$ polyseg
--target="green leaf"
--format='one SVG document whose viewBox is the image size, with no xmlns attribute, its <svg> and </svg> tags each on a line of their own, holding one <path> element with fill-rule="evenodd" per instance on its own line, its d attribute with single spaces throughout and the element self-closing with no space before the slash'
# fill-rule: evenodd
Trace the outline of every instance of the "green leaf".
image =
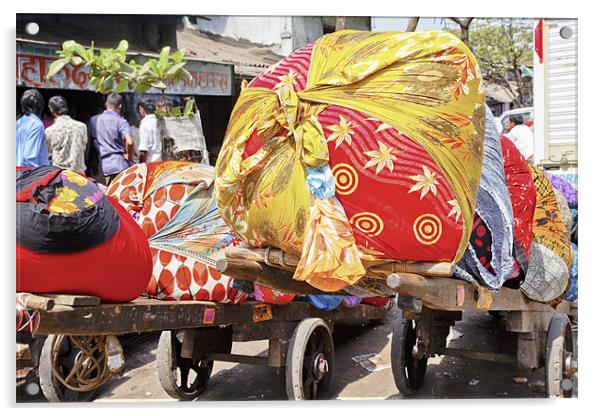
<svg viewBox="0 0 602 416">
<path fill-rule="evenodd" d="M 166 85 L 161 81 L 160 80 L 153 83 L 152 82 L 152 87 L 163 90 L 167 88 L 167 85 Z"/>
<path fill-rule="evenodd" d="M 173 76 L 185 66 L 187 64 L 184 62 L 173 65 L 169 68 L 166 73 L 167 76 Z"/>
<path fill-rule="evenodd" d="M 148 84 L 138 84 L 135 89 L 135 92 L 138 94 L 144 93 L 150 90 L 151 86 Z"/>
<path fill-rule="evenodd" d="M 102 82 L 101 87 L 103 90 L 104 91 L 108 92 L 112 91 L 114 84 L 114 80 L 113 76 L 107 76 Z"/>
<path fill-rule="evenodd" d="M 64 52 L 68 52 L 71 53 L 74 51 L 77 44 L 76 42 L 72 40 L 69 40 L 64 42 L 62 47 Z"/>
<path fill-rule="evenodd" d="M 165 69 L 169 59 L 170 50 L 171 50 L 169 46 L 165 46 L 161 51 L 159 59 L 159 65 L 161 69 Z"/>
<path fill-rule="evenodd" d="M 55 75 L 62 70 L 64 66 L 68 64 L 70 60 L 69 58 L 62 58 L 55 60 L 50 66 L 48 70 L 47 77 L 51 77 Z"/>
<path fill-rule="evenodd" d="M 82 58 L 86 58 L 87 54 L 87 52 L 85 48 L 80 44 L 76 42 L 73 48 L 75 53 L 77 53 L 78 56 Z"/>
<path fill-rule="evenodd" d="M 163 74 L 162 70 L 160 69 L 158 61 L 154 59 L 149 59 L 148 63 L 152 72 L 152 74 L 156 77 L 161 78 Z"/>
<path fill-rule="evenodd" d="M 71 58 L 71 63 L 76 66 L 79 65 L 81 65 L 83 63 L 83 59 L 82 58 L 78 56 L 75 56 Z"/>
<path fill-rule="evenodd" d="M 194 99 L 188 99 L 185 106 L 184 111 L 184 116 L 185 114 L 187 116 L 192 114 L 194 103 Z"/>
<path fill-rule="evenodd" d="M 182 114 L 181 107 L 173 107 L 171 111 L 171 115 L 175 117 L 179 117 L 183 115 Z"/>
<path fill-rule="evenodd" d="M 121 40 L 119 44 L 116 49 L 116 50 L 125 52 L 126 51 L 127 51 L 129 47 L 129 42 L 128 44 L 127 40 Z"/>
<path fill-rule="evenodd" d="M 127 80 L 123 79 L 117 84 L 116 91 L 119 93 L 121 93 L 125 91 L 127 87 Z"/>
<path fill-rule="evenodd" d="M 183 79 L 188 80 L 192 79 L 192 76 L 190 72 L 184 68 L 183 67 L 179 75 L 183 78 Z"/>
<path fill-rule="evenodd" d="M 174 52 L 171 57 L 175 64 L 182 62 L 184 56 L 186 52 L 186 49 L 182 48 Z"/>
</svg>

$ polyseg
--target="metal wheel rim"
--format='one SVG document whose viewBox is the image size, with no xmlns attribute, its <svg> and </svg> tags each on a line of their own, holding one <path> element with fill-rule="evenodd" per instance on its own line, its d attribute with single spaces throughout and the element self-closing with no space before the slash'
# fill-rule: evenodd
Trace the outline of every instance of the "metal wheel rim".
<svg viewBox="0 0 602 416">
<path fill-rule="evenodd" d="M 321 397 L 324 393 L 325 387 L 331 382 L 331 372 L 328 370 L 320 376 L 316 370 L 317 361 L 321 358 L 325 360 L 327 366 L 332 365 L 333 357 L 332 349 L 328 348 L 324 339 L 325 335 L 322 328 L 316 328 L 311 334 L 306 345 L 303 358 L 303 366 L 302 375 L 304 399 L 315 400 Z"/>
</svg>

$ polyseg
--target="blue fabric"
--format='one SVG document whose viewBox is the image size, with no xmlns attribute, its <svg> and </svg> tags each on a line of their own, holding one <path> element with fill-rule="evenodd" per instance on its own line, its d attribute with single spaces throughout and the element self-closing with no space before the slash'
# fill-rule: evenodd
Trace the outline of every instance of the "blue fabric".
<svg viewBox="0 0 602 416">
<path fill-rule="evenodd" d="M 117 174 L 126 169 L 130 164 L 123 155 L 127 152 L 124 136 L 130 133 L 130 126 L 124 118 L 114 112 L 106 110 L 93 121 L 92 128 L 92 134 L 95 138 L 95 143 L 99 152 L 100 162 L 102 171 L 105 176 Z"/>
<path fill-rule="evenodd" d="M 309 303 L 316 308 L 322 310 L 330 311 L 336 309 L 340 305 L 343 300 L 344 296 L 330 295 L 307 295 L 306 298 Z"/>
<path fill-rule="evenodd" d="M 565 297 L 566 300 L 572 301 L 576 301 L 578 298 L 578 247 L 575 243 L 571 243 L 571 247 L 573 251 L 573 256 L 574 254 L 573 260 L 572 269 L 570 273 L 570 286 Z"/>
<path fill-rule="evenodd" d="M 23 166 L 36 167 L 50 165 L 43 124 L 41 120 L 34 114 L 28 114 L 19 118 L 16 123 L 16 166 Z"/>
<path fill-rule="evenodd" d="M 504 167 L 500 139 L 495 128 L 493 113 L 486 106 L 484 152 L 479 191 L 477 196 L 476 211 L 491 232 L 492 238 L 492 255 L 491 266 L 496 274 L 488 271 L 480 262 L 473 247 L 470 243 L 464 255 L 454 270 L 455 276 L 474 283 L 481 284 L 491 289 L 498 289 L 511 277 L 513 270 L 513 230 L 514 220 L 510 196 L 506 183 L 504 173 Z"/>
<path fill-rule="evenodd" d="M 333 175 L 329 165 L 325 164 L 326 165 L 316 168 L 307 168 L 307 176 L 306 180 L 311 194 L 315 197 L 321 199 L 325 199 L 333 197 L 335 194 L 335 183 Z"/>
</svg>

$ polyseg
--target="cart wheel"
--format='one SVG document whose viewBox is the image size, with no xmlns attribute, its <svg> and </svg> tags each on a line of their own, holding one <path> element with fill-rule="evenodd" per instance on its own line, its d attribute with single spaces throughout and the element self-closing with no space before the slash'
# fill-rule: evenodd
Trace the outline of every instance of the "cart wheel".
<svg viewBox="0 0 602 416">
<path fill-rule="evenodd" d="M 291 339 L 287 353 L 286 384 L 286 389 L 289 400 L 324 399 L 329 389 L 334 373 L 334 344 L 330 330 L 324 321 L 318 318 L 307 318 L 298 324 Z"/>
<path fill-rule="evenodd" d="M 571 328 L 569 320 L 567 316 L 563 314 L 555 314 L 550 322 L 547 334 L 546 349 L 545 375 L 546 379 L 546 392 L 548 397 L 573 397 L 575 391 L 574 386 L 575 378 L 574 376 L 577 370 L 577 363 L 573 354 L 574 352 Z"/>
<path fill-rule="evenodd" d="M 182 342 L 178 337 L 178 331 L 163 331 L 160 337 L 157 354 L 157 364 L 159 379 L 162 386 L 166 393 L 173 398 L 184 400 L 191 400 L 197 397 L 205 391 L 212 372 L 213 365 L 213 361 L 205 360 L 201 360 L 181 357 Z M 194 374 L 191 378 L 191 369 Z"/>
<path fill-rule="evenodd" d="M 51 402 L 83 402 L 92 401 L 97 395 L 101 386 L 108 380 L 109 376 L 104 349 L 104 336 L 79 336 L 49 335 L 44 342 L 40 356 L 38 369 L 40 386 L 46 399 Z"/>
<path fill-rule="evenodd" d="M 391 356 L 392 369 L 395 383 L 399 391 L 405 396 L 412 395 L 423 386 L 428 358 L 415 359 L 412 354 L 412 350 L 416 342 L 416 332 L 417 322 L 413 320 L 399 319 L 394 324 L 392 337 Z"/>
</svg>

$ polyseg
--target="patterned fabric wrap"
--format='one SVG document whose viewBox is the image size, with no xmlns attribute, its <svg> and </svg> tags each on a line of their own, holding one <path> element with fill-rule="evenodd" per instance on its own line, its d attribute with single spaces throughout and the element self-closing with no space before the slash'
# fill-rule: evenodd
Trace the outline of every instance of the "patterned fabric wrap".
<svg viewBox="0 0 602 416">
<path fill-rule="evenodd" d="M 458 261 L 465 251 L 471 230 L 482 163 L 485 110 L 482 79 L 475 59 L 467 47 L 453 35 L 437 31 L 422 31 L 407 33 L 380 33 L 345 30 L 326 35 L 316 42 L 296 51 L 257 77 L 243 89 L 232 114 L 224 143 L 216 164 L 216 200 L 223 217 L 241 239 L 254 247 L 274 246 L 301 258 L 294 277 L 326 291 L 335 291 L 355 283 L 365 275 L 362 258 L 375 257 L 405 260 Z M 328 197 L 329 170 L 334 180 L 335 197 Z M 331 169 L 324 171 L 314 170 L 327 165 Z"/>
<path fill-rule="evenodd" d="M 481 239 L 471 238 L 471 242 L 466 252 L 454 270 L 454 275 L 465 280 L 484 285 L 492 289 L 497 289 L 512 276 L 514 260 L 512 256 L 513 242 L 513 228 L 514 222 L 509 191 L 506 185 L 504 174 L 504 166 L 500 141 L 495 127 L 493 113 L 486 107 L 485 140 L 485 146 L 479 191 L 477 196 L 476 213 L 483 222 L 486 229 L 491 235 L 491 259 L 487 266 L 483 264 L 475 250 L 484 245 Z"/>
<path fill-rule="evenodd" d="M 537 301 L 554 303 L 560 299 L 568 287 L 570 270 L 572 265 L 572 255 L 567 231 L 560 217 L 558 206 L 552 185 L 542 170 L 534 165 L 530 165 L 531 172 L 537 196 L 533 225 L 533 239 L 530 263 L 524 281 L 521 286 L 521 290 L 530 298 Z"/>
<path fill-rule="evenodd" d="M 570 240 L 570 236 L 572 228 L 572 221 L 571 212 L 567 201 L 563 193 L 556 188 L 554 188 L 554 192 L 559 210 L 559 213 L 562 221 L 565 226 L 569 240 Z"/>
<path fill-rule="evenodd" d="M 196 163 L 170 161 L 133 165 L 116 177 L 107 190 L 108 195 L 114 196 L 134 218 L 146 234 L 153 258 L 153 274 L 147 289 L 147 295 L 166 300 L 205 300 L 228 303 L 240 303 L 247 296 L 231 287 L 231 278 L 218 272 L 214 267 L 222 249 L 234 242 L 234 237 L 220 217 L 212 195 L 213 167 Z"/>
<path fill-rule="evenodd" d="M 551 172 L 547 171 L 546 170 L 546 174 L 551 183 L 552 183 L 553 187 L 562 193 L 566 199 L 569 206 L 569 208 L 578 208 L 578 192 L 573 186 L 573 185 Z"/>
<path fill-rule="evenodd" d="M 571 247 L 573 252 L 573 257 L 574 255 L 572 267 L 570 274 L 570 285 L 565 297 L 566 300 L 573 301 L 578 301 L 578 247 L 575 243 L 571 243 Z"/>
<path fill-rule="evenodd" d="M 500 139 L 503 154 L 505 181 L 510 194 L 512 206 L 514 222 L 514 256 L 524 275 L 528 268 L 531 253 L 532 237 L 532 230 L 535 207 L 537 197 L 529 165 L 526 160 L 515 145 L 507 138 L 507 137 L 503 136 Z"/>
</svg>

